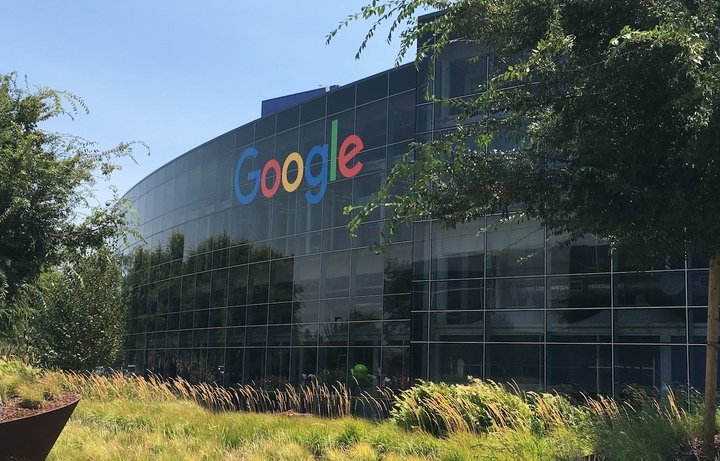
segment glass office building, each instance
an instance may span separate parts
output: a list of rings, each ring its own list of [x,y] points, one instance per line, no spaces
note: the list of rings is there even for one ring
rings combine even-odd
[[[365,204],[397,162],[413,160],[405,155],[410,141],[436,138],[457,124],[455,109],[424,102],[427,72],[408,64],[302,100],[211,140],[181,156],[146,177],[127,193],[140,215],[145,242],[136,241],[128,248],[132,301],[124,360],[138,369],[228,384],[254,382],[270,386],[301,383],[311,375],[324,382],[347,381],[356,365],[365,365],[375,385],[405,388],[417,378],[453,382],[472,376],[517,383],[521,387],[593,392],[618,393],[626,384],[703,387],[708,261],[691,258],[663,262],[642,272],[633,271],[622,254],[611,254],[606,243],[589,238],[561,247],[535,222],[501,222],[494,216],[446,230],[433,221],[418,222],[401,230],[380,255],[368,247],[379,240],[385,217],[383,210],[371,214],[354,239],[347,233],[344,206]],[[441,96],[461,97],[478,89],[492,71],[490,60],[467,61],[473,50],[461,45],[449,48],[435,66],[434,90]]]

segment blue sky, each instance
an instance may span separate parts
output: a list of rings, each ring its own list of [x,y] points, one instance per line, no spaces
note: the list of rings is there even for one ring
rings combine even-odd
[[[0,48],[0,73],[17,72],[31,83],[68,91],[82,97],[90,109],[90,114],[54,123],[51,127],[96,141],[103,147],[110,147],[121,141],[140,140],[148,144],[151,151],[149,157],[142,148],[137,151],[137,165],[126,160],[112,181],[121,194],[150,172],[188,150],[218,135],[259,117],[261,100],[333,84],[345,84],[393,66],[398,44],[385,44],[385,33],[375,36],[359,62],[353,57],[370,23],[359,21],[343,31],[330,45],[325,46],[325,36],[344,18],[366,4],[367,0],[309,0],[252,2],[240,0],[130,0],[111,2],[92,0],[59,1],[55,0],[1,0],[0,29],[5,37],[4,46]],[[109,195],[106,183],[99,183],[98,196],[103,202]]]

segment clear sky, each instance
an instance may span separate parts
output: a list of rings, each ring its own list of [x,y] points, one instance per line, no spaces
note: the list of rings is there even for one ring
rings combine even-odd
[[[392,67],[398,50],[398,44],[387,45],[384,34],[376,35],[358,62],[353,57],[370,23],[359,21],[344,31],[329,45],[325,45],[325,36],[346,16],[358,10],[370,0],[279,0],[257,1],[235,0],[134,0],[112,1],[84,0],[0,0],[0,26],[4,39],[0,51],[0,73],[17,72],[31,83],[68,91],[83,98],[91,112],[52,126],[58,130],[79,135],[109,148],[121,141],[141,140],[150,146],[150,156],[141,148],[137,150],[137,164],[123,161],[123,168],[112,180],[121,194],[153,170],[201,143],[259,117],[262,100],[334,84],[344,84]],[[108,196],[105,183],[100,183],[98,197],[104,201]]]

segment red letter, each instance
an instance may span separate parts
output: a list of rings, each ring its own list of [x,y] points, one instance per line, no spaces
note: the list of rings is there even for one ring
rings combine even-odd
[[[280,176],[281,170],[278,160],[272,159],[267,162],[262,171],[260,183],[263,196],[270,198],[274,196],[280,186],[281,180]],[[268,173],[272,168],[275,172],[274,185],[270,188],[267,187],[267,177]]]
[[[338,154],[338,164],[339,170],[344,177],[349,178],[353,177],[359,173],[363,166],[363,163],[358,160],[353,167],[348,167],[348,164],[364,147],[362,139],[354,134],[349,136],[343,141]]]

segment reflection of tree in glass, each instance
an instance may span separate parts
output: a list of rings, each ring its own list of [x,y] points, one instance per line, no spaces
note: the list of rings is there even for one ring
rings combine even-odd
[[[271,265],[271,271],[261,272],[259,278],[252,280],[256,286],[263,285],[268,297],[262,302],[278,302],[289,301],[303,292],[303,287],[293,282],[293,258],[273,250],[269,245],[254,245],[246,239],[234,239],[225,233],[205,239],[192,248],[185,248],[185,237],[183,231],[174,231],[164,245],[160,244],[153,248],[138,247],[123,258],[123,268],[126,274],[124,285],[131,294],[131,333],[162,332],[166,329],[166,312],[196,311],[198,297],[202,298],[201,307],[209,307],[204,299],[212,295],[211,280],[219,273],[221,282],[226,276],[230,286],[245,287],[236,305],[247,305],[249,269],[254,263],[265,262]],[[164,344],[158,345],[147,343],[147,367],[161,374],[175,374],[181,371],[193,380],[212,381],[217,367],[224,364],[209,363],[207,357],[198,355],[191,360],[174,358],[175,354],[166,354],[153,350],[157,347],[164,348]],[[236,267],[243,270],[223,274],[221,268]],[[221,294],[229,287],[220,282]],[[225,303],[221,302],[213,307],[224,307]],[[146,347],[144,343],[138,343],[140,350]],[[239,273],[242,280],[232,278]],[[303,305],[299,304],[295,309],[301,309]],[[172,291],[181,290],[181,295]]]

